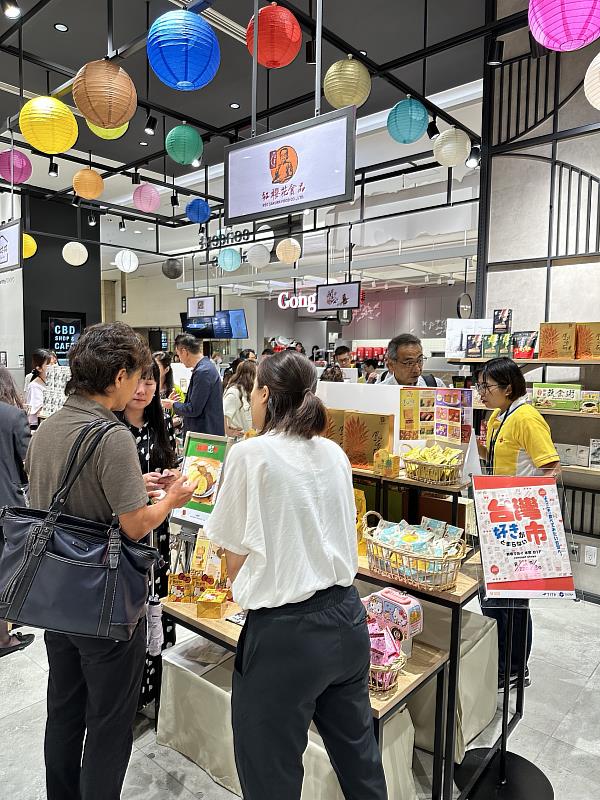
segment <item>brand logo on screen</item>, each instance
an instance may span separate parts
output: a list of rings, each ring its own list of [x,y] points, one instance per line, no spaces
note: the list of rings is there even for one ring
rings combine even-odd
[[[299,159],[296,151],[292,146],[285,145],[275,150],[270,151],[269,158],[269,165],[272,177],[272,184],[284,184],[290,181],[297,171]]]
[[[8,262],[9,258],[8,245],[8,241],[2,234],[0,237],[0,264],[4,264]]]
[[[310,313],[315,313],[317,309],[316,304],[316,294],[306,295],[302,296],[291,294],[286,291],[280,293],[277,300],[279,308],[284,309],[292,309],[305,308]]]

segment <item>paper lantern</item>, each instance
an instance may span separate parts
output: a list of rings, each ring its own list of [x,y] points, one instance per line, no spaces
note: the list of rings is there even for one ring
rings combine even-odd
[[[203,141],[201,135],[193,126],[182,124],[175,127],[168,133],[165,143],[166,149],[170,157],[177,163],[183,165],[190,165],[195,160],[200,158],[203,152]]]
[[[73,82],[72,93],[75,104],[86,119],[103,129],[113,129],[122,126],[134,116],[137,108],[137,93],[133,82],[125,70],[114,62],[103,59],[87,63],[79,70]]]
[[[600,53],[591,62],[586,72],[584,82],[584,89],[585,95],[589,103],[596,109],[600,109]]]
[[[184,10],[174,10],[166,13],[155,20],[148,33],[147,42],[147,52],[149,63],[157,77],[169,87],[182,91],[191,91],[199,89],[208,84],[215,77],[220,65],[220,49],[218,40],[212,27],[199,14]]]
[[[56,98],[41,96],[27,101],[21,110],[19,117],[19,123],[22,134],[29,144],[37,150],[44,153],[53,155],[65,152],[72,148],[77,141],[78,133],[78,127],[75,117],[67,105]]]
[[[273,230],[269,225],[263,224],[258,229],[255,237],[256,241],[264,245],[270,253],[273,251],[275,244],[275,239]]]
[[[24,259],[28,259],[36,254],[38,246],[36,240],[29,234],[25,233],[22,237],[22,254]]]
[[[28,156],[18,150],[5,150],[0,155],[0,174],[4,180],[10,183],[19,184],[26,182],[31,177],[32,171],[32,166]]]
[[[231,248],[226,248],[221,250],[218,257],[218,266],[226,272],[232,272],[238,269],[241,265],[241,255],[238,250]]]
[[[120,126],[115,128],[103,128],[94,124],[86,119],[86,123],[89,129],[98,137],[104,140],[116,140],[122,137],[127,131],[129,127],[129,121]]]
[[[162,265],[162,272],[167,278],[172,280],[180,278],[183,273],[183,265],[180,259],[174,258],[167,258]]]
[[[471,143],[469,136],[462,130],[451,127],[440,134],[434,142],[433,149],[435,158],[442,166],[451,167],[455,167],[464,162],[470,153]]]
[[[270,263],[271,257],[271,253],[265,245],[261,244],[254,244],[247,252],[246,256],[249,264],[253,267],[259,269],[266,267]]]
[[[153,213],[159,209],[161,202],[160,194],[156,188],[152,185],[147,183],[143,183],[137,186],[133,194],[133,205],[139,210],[146,213]]]
[[[295,238],[286,238],[277,244],[276,254],[279,261],[286,264],[293,264],[297,262],[301,255],[301,245]]]
[[[88,256],[87,248],[80,242],[73,241],[68,243],[63,247],[62,254],[63,258],[68,265],[75,267],[79,267],[86,263]]]
[[[139,265],[139,261],[137,256],[132,250],[125,249],[118,252],[115,259],[116,265],[120,271],[127,273],[131,273],[137,270]]]
[[[529,7],[529,26],[534,39],[546,48],[557,51],[570,51],[579,49],[591,43],[600,36],[600,3],[596,0],[530,0]]]
[[[349,55],[347,59],[343,59],[332,64],[325,75],[323,87],[325,96],[331,106],[338,109],[348,106],[360,107],[368,98],[371,91],[371,79],[369,71],[363,64],[355,60]]]
[[[104,181],[98,172],[91,168],[83,168],[76,173],[73,178],[72,184],[76,195],[84,199],[93,200],[99,198],[104,189]]]
[[[275,2],[259,10],[258,41],[258,62],[263,66],[269,68],[281,68],[287,66],[295,59],[299,52],[302,44],[302,34],[300,26],[295,16],[288,9],[278,6]],[[249,52],[253,56],[254,34],[254,17],[252,17],[247,27],[246,36],[246,41]]]
[[[188,203],[185,210],[186,217],[192,222],[200,224],[207,222],[210,218],[211,212],[208,202],[201,198],[195,198]]]
[[[387,121],[388,134],[396,141],[402,144],[409,144],[415,142],[425,134],[429,121],[429,115],[423,104],[414,98],[409,97],[398,103],[390,110]]]

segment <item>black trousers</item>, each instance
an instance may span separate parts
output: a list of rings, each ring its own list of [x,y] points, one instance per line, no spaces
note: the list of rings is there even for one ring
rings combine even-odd
[[[129,642],[120,642],[46,632],[45,639],[49,662],[48,711],[45,740],[47,800],[119,800],[133,742],[133,726],[139,695],[146,648],[146,620],[141,620]]]
[[[232,711],[236,763],[244,800],[300,800],[303,780],[302,756],[307,746],[309,725],[313,719],[322,738],[346,800],[388,800],[380,753],[375,740],[368,688],[370,649],[365,612],[355,588],[332,587],[301,603],[250,612],[240,638],[233,680]]]
[[[527,632],[525,662],[526,668],[531,653],[533,636],[532,632],[533,624],[531,614],[528,608],[514,610],[511,652],[511,675],[517,675],[523,660],[524,627],[527,623]],[[495,619],[497,623],[498,645],[499,656],[498,661],[498,674],[499,680],[503,680],[506,660],[506,636],[509,612],[507,608],[500,608],[488,607],[482,603],[482,611],[484,615]]]

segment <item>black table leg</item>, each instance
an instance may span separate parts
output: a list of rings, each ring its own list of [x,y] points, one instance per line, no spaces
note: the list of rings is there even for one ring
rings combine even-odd
[[[432,779],[432,800],[441,800],[442,794],[443,772],[443,728],[445,712],[444,705],[444,698],[446,682],[446,668],[445,666],[437,673],[436,686],[436,704],[435,723],[434,746],[433,774]]]
[[[458,688],[460,660],[462,608],[457,605],[452,607],[451,614],[451,631],[449,657],[449,668],[446,725],[444,753],[445,760],[443,790],[443,800],[452,800],[454,776],[454,762],[456,735],[456,723],[458,699]]]
[[[458,520],[459,498],[459,493],[452,493],[452,502],[451,517],[453,526],[458,527]]]

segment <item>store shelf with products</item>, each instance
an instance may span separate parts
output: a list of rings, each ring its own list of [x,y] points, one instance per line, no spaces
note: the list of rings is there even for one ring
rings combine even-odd
[[[520,366],[573,366],[577,367],[592,366],[600,366],[600,359],[589,360],[579,359],[567,359],[563,360],[545,359],[533,358],[535,359],[515,359],[513,360]],[[468,365],[484,364],[494,359],[491,358],[449,358],[447,362],[451,364]]]

